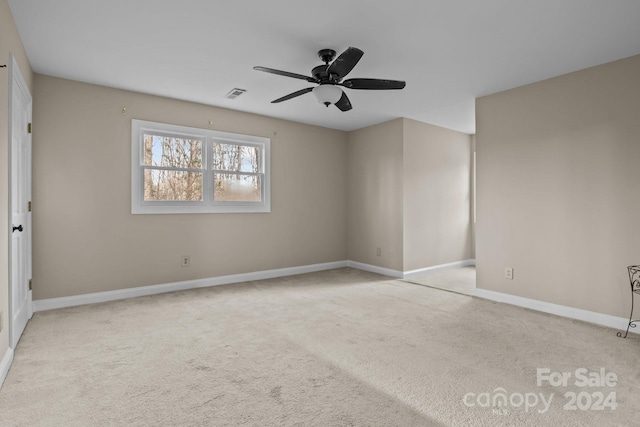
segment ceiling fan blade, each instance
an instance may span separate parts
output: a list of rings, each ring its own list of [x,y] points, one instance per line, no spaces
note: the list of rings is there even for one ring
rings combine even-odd
[[[364,53],[361,49],[350,47],[339,55],[329,67],[328,73],[332,74],[336,74],[340,79],[344,77],[352,70],[362,57]]]
[[[309,87],[311,88],[306,88],[292,93],[277,99],[271,102],[272,103],[278,103],[294,98],[312,91],[314,87]]]
[[[404,88],[406,84],[404,81],[390,80],[381,79],[361,78],[357,78],[353,79],[349,79],[341,83],[341,85],[347,88],[354,89],[379,90],[402,89]]]
[[[340,99],[335,104],[340,110],[344,112],[352,109],[352,106],[349,99],[346,94],[344,91]]]
[[[307,76],[295,73],[264,67],[256,66],[252,69],[256,70],[274,74],[283,76],[305,80],[311,82],[316,82],[316,80],[312,77]]]

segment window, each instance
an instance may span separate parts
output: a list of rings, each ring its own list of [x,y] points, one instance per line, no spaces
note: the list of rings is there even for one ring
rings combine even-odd
[[[138,120],[132,120],[132,214],[174,213],[251,212],[270,212],[270,184],[269,169],[270,139]]]

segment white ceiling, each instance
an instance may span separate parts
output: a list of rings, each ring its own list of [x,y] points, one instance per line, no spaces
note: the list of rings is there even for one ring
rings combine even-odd
[[[34,72],[43,74],[244,111],[343,130],[352,130],[398,117],[406,117],[468,133],[475,133],[474,98],[640,53],[640,0],[330,0],[316,1],[290,0],[8,0]],[[257,65],[308,75],[313,67],[321,64],[316,51],[328,47],[340,53],[351,45],[366,52],[349,76],[406,80],[405,90],[381,91],[346,90],[354,109],[343,113],[333,106],[325,109],[311,93],[276,105],[269,101],[312,85],[307,82],[252,70]],[[248,92],[235,100],[224,99],[224,95],[236,86]]]

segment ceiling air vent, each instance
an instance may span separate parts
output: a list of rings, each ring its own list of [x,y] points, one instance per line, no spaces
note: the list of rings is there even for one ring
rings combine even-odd
[[[234,88],[225,95],[225,98],[231,99],[235,99],[247,91],[245,89],[235,88]]]

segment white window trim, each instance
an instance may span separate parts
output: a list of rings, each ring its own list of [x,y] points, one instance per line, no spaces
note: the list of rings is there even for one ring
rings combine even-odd
[[[257,213],[270,212],[270,138],[216,131],[134,119],[132,119],[131,149],[131,214],[172,214],[195,213]],[[211,183],[207,182],[207,178],[211,178],[211,148],[214,142],[259,146],[262,150],[262,164],[264,175],[262,185],[262,202],[218,202],[211,200],[195,201],[144,201],[144,169],[142,164],[143,154],[143,135],[146,130],[157,133],[168,133],[173,135],[195,139],[200,139],[204,141],[203,154],[204,174],[203,193],[211,192]]]

